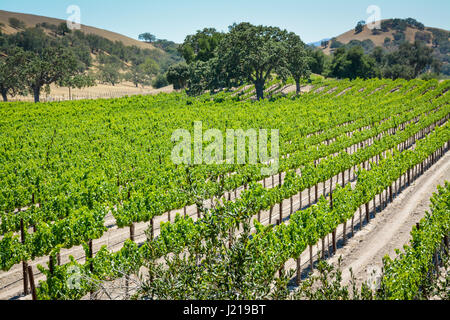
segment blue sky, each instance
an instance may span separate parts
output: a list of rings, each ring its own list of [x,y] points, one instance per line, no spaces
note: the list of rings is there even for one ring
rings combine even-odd
[[[340,0],[286,0],[282,1],[272,0],[132,0],[124,1],[104,0],[0,0],[0,9],[66,19],[69,15],[65,13],[68,5],[78,5],[81,10],[81,23],[120,33],[136,39],[139,33],[150,32],[159,38],[182,42],[185,36],[205,27],[214,27],[220,31],[225,30],[235,22],[247,21],[255,24],[274,25],[297,33],[307,43],[338,35],[354,27],[359,20],[367,20],[370,15],[365,12],[369,5],[377,5],[381,10],[381,19],[396,17],[401,18],[412,17],[428,26],[450,30],[450,0]]]

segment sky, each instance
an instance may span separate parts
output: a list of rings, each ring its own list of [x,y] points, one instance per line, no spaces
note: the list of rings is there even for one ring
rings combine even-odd
[[[392,18],[414,18],[428,26],[450,30],[450,0],[327,0],[285,0],[281,1],[273,0],[129,0],[125,1],[107,0],[0,0],[0,10],[28,13],[63,19],[67,19],[70,15],[65,12],[70,5],[76,5],[80,8],[82,24],[117,32],[136,39],[142,32],[150,32],[160,39],[166,39],[181,43],[186,36],[206,27],[213,27],[220,31],[227,31],[229,26],[236,22],[247,22],[258,24],[277,26],[296,33],[307,43],[313,42],[339,35],[355,27],[356,23],[361,20],[368,21],[373,12],[367,14],[367,8],[371,5],[379,6],[381,19]]]

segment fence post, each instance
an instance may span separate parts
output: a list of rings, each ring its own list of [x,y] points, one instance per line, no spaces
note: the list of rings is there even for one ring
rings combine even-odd
[[[33,273],[32,266],[28,266],[27,270],[28,272],[29,279],[31,288],[32,300],[36,301],[37,300],[36,291],[34,280],[34,276]]]

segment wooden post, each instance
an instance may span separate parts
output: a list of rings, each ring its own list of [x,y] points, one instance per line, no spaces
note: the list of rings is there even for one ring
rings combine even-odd
[[[150,221],[150,227],[151,231],[150,235],[151,233],[151,239],[149,240],[153,240],[154,238],[154,219],[153,217]]]
[[[323,260],[325,259],[325,237],[323,237],[322,240],[322,251],[321,255]]]
[[[332,234],[332,240],[333,250],[333,254],[335,254],[337,250],[336,239],[336,229],[335,229]]]
[[[294,214],[293,213],[293,197],[294,196],[290,197],[290,215]]]
[[[50,252],[49,259],[49,271],[52,276],[54,273],[54,259],[52,254]]]
[[[37,300],[36,291],[34,280],[33,269],[32,271],[32,266],[28,266],[27,271],[30,283],[31,288],[32,300],[35,301]]]
[[[352,239],[354,236],[354,214],[352,217],[351,228]]]
[[[29,291],[28,290],[28,279],[27,274],[28,270],[28,265],[26,261],[22,261],[23,271],[23,279],[24,291],[24,295],[28,295]],[[25,243],[25,233],[23,219],[20,220],[20,224],[21,242],[23,246]]]
[[[310,250],[310,269],[312,275],[313,272],[313,249],[311,245],[309,246]]]
[[[302,192],[300,189],[299,194],[299,210],[303,209],[302,208]]]
[[[187,215],[187,209],[185,205],[183,209],[184,213],[184,217],[188,216]]]
[[[297,285],[300,285],[301,281],[301,261],[300,254],[299,256],[296,260],[297,274],[296,281],[297,279]]]
[[[134,242],[135,240],[135,226],[133,222],[130,226],[130,240]]]
[[[359,219],[360,217],[359,221],[360,219],[359,224],[360,230],[362,230],[362,209],[360,205],[359,210]]]
[[[270,207],[269,216],[269,224],[273,223],[272,222],[272,216],[273,210],[273,206]]]
[[[283,207],[283,199],[279,205],[279,219],[281,223],[283,220],[283,211],[282,213]]]
[[[370,217],[369,212],[370,214],[369,203],[369,202],[365,204],[366,214],[366,219],[367,223],[369,223]]]
[[[315,201],[317,204],[318,200],[318,182],[315,186]]]
[[[343,224],[343,244],[346,245],[347,243],[347,237],[346,228],[347,222],[346,220]]]

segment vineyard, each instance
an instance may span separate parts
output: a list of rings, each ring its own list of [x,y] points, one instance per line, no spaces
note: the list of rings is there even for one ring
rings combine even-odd
[[[251,87],[192,97],[179,93],[106,99],[38,103],[18,102],[0,104],[0,299],[22,298],[45,299],[81,299],[94,296],[105,283],[126,279],[126,299],[134,295],[154,299],[241,299],[280,298],[281,287],[298,286],[313,271],[319,260],[331,257],[352,237],[388,206],[395,198],[446,156],[449,147],[450,81],[394,80],[317,80],[313,81],[307,93],[297,96],[293,93],[284,94],[281,82],[273,81],[266,86],[270,99],[256,102],[249,99],[255,94]],[[203,130],[214,129],[280,129],[279,170],[275,175],[262,175],[268,163],[246,164],[175,165],[172,160],[172,132],[181,128],[194,134],[194,122],[202,121]],[[431,212],[412,233],[412,243],[400,257],[386,260],[382,284],[384,299],[413,299],[443,252],[448,252],[448,236],[450,229],[449,185],[445,183],[433,197]],[[146,284],[137,290],[128,290],[128,284],[140,278]]]

